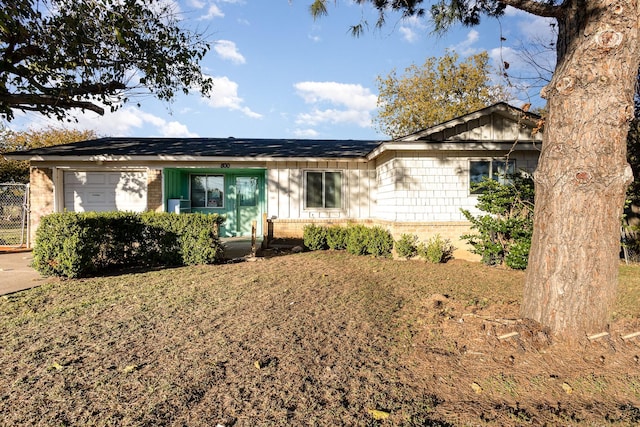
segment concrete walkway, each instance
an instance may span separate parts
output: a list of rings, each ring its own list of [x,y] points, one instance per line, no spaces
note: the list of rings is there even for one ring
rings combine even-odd
[[[0,295],[4,295],[32,288],[43,284],[46,280],[30,266],[32,259],[32,253],[29,251],[21,252],[4,252],[0,253]]]
[[[252,256],[251,237],[234,237],[230,238],[222,238],[220,239],[223,249],[223,257],[227,260],[233,260]],[[259,238],[256,242],[256,248],[259,249],[263,240]]]

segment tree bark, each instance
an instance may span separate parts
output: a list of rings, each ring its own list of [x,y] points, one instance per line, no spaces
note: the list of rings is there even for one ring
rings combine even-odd
[[[534,177],[536,191],[534,230],[521,311],[522,317],[533,319],[550,328],[553,333],[565,339],[576,340],[588,334],[606,330],[616,295],[620,246],[620,221],[627,188],[632,179],[631,170],[626,160],[626,139],[629,123],[633,116],[633,99],[640,61],[639,18],[638,0],[568,0],[563,5],[563,14],[558,19],[558,63],[552,80],[542,95],[548,99],[548,112],[541,155]]]

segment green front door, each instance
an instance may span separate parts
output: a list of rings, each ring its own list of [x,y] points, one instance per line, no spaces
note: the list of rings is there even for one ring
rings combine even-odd
[[[258,224],[260,212],[259,193],[259,186],[258,188],[259,178],[256,176],[235,176],[236,203],[236,232],[238,236],[247,236],[251,235],[252,227],[253,220]]]

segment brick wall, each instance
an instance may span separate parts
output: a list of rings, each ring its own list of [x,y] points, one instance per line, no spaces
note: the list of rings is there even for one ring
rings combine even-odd
[[[32,246],[35,242],[35,234],[42,217],[54,212],[54,186],[52,177],[53,173],[52,168],[37,168],[33,167],[30,171],[30,239]]]
[[[160,212],[164,211],[164,206],[162,194],[162,169],[147,169],[147,211],[153,211]]]

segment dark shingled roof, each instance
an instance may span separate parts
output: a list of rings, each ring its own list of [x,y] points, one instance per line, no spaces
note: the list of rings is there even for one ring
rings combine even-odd
[[[383,141],[359,140],[323,140],[301,139],[255,139],[227,138],[123,138],[103,138],[56,146],[34,149],[14,154],[45,157],[50,156],[155,156],[159,155],[205,157],[255,157],[292,158],[363,158]]]

